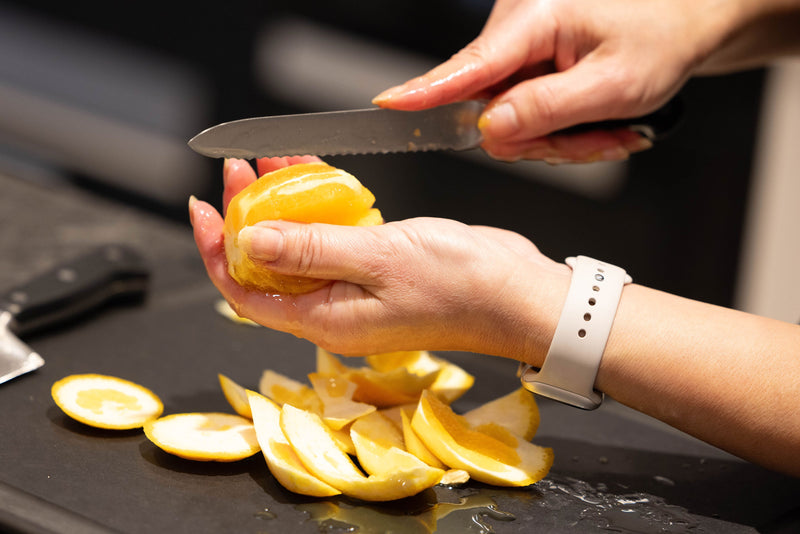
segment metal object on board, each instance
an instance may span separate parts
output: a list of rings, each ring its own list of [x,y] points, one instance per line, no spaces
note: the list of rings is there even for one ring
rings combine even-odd
[[[107,245],[56,267],[0,295],[0,384],[44,365],[44,359],[19,338],[35,331],[74,319],[111,301],[123,298],[141,298],[145,293],[149,276],[148,271],[141,256],[133,249],[120,245]]]

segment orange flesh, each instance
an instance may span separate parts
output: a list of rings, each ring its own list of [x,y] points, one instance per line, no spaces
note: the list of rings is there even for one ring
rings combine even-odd
[[[104,402],[115,403],[124,409],[135,410],[141,409],[141,405],[136,397],[124,393],[113,389],[89,389],[78,392],[76,399],[76,403],[81,407],[99,414],[103,412],[103,406]]]
[[[309,292],[326,285],[327,281],[308,278],[281,275],[267,270],[239,250],[238,234],[241,229],[266,220],[287,220],[306,223],[316,222],[341,225],[362,226],[377,225],[383,222],[380,211],[372,207],[375,200],[374,195],[352,175],[320,162],[294,165],[265,174],[234,197],[228,205],[224,226],[225,246],[229,274],[242,286],[262,291],[294,294]]]

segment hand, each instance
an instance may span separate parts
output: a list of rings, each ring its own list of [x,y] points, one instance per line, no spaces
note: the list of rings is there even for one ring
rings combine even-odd
[[[601,2],[518,0],[498,0],[481,34],[457,55],[424,75],[376,96],[375,104],[396,109],[416,110],[470,98],[492,98],[479,123],[484,139],[483,148],[492,156],[501,160],[542,159],[553,163],[624,159],[631,153],[648,148],[651,143],[630,130],[563,135],[549,135],[568,126],[614,118],[636,117],[655,111],[675,94],[720,37],[716,19],[726,20],[725,8],[714,9],[714,17],[707,16],[707,0],[608,0]]]
[[[264,268],[287,274],[329,279],[331,284],[305,295],[269,295],[243,289],[228,275],[223,244],[223,220],[217,211],[205,202],[191,200],[190,211],[196,241],[211,280],[240,315],[277,330],[287,331],[339,354],[360,355],[398,350],[462,350],[515,357],[533,362],[543,357],[569,284],[569,268],[545,258],[531,242],[516,233],[489,227],[472,227],[451,220],[419,218],[372,227],[358,227],[266,221],[244,230],[247,253],[264,263]],[[224,203],[257,177],[252,167],[243,160],[228,160],[224,168]],[[291,159],[262,159],[258,163],[260,173],[298,161]]]

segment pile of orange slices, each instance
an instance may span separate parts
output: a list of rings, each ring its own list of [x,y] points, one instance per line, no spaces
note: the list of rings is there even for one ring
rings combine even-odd
[[[546,476],[553,462],[552,450],[531,443],[539,424],[539,411],[532,394],[521,388],[459,415],[449,405],[473,386],[474,378],[461,367],[423,350],[369,356],[364,367],[346,366],[339,357],[317,347],[317,366],[306,384],[272,370],[263,371],[256,390],[247,389],[221,373],[218,377],[221,391],[235,413],[183,413],[161,416],[164,406],[152,391],[126,380],[100,375],[72,375],[53,384],[52,397],[66,414],[83,423],[101,428],[118,429],[143,427],[146,437],[165,452],[190,460],[229,462],[248,458],[261,451],[268,468],[279,483],[292,492],[319,498],[341,494],[366,501],[388,501],[411,496],[437,484],[459,484],[471,479],[499,486],[528,486]]]

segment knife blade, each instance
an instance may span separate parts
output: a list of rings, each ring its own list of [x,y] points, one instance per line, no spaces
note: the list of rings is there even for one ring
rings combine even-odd
[[[187,144],[202,156],[251,159],[263,157],[309,155],[322,156],[444,150],[462,151],[477,148],[483,140],[477,122],[487,102],[479,100],[468,100],[419,111],[402,111],[379,108],[247,118],[223,123],[209,128],[196,135]],[[594,130],[631,129],[652,140],[660,139],[676,127],[681,117],[681,102],[677,98],[655,112],[642,117],[597,122],[578,125],[556,133],[571,134]]]
[[[135,249],[121,245],[106,245],[43,273],[17,287],[10,289],[0,296],[0,384],[44,365],[44,359],[20,339],[20,337],[77,318],[110,302],[123,299],[140,299],[145,293],[149,277],[149,273],[143,259]]]

